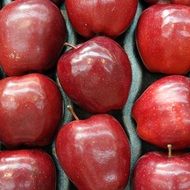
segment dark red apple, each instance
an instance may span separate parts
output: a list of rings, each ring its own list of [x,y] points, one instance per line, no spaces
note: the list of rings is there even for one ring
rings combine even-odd
[[[63,0],[49,0],[55,3],[57,5],[59,5],[63,2],[65,1]],[[11,0],[13,1],[15,0]]]
[[[189,52],[190,42],[190,7],[181,5],[170,4],[166,5],[157,4],[157,5],[152,6],[145,10],[140,17],[137,28],[136,37],[137,45],[139,52],[144,64],[149,71],[154,72],[159,72],[167,74],[184,74],[190,71],[190,56]]]
[[[6,146],[11,147],[22,145],[22,144],[30,146],[42,146],[46,145],[50,143],[55,132],[58,126],[59,122],[61,118],[62,108],[62,100],[61,95],[55,83],[47,77],[40,74],[28,74],[28,75],[17,77],[9,77],[4,79],[0,81],[0,139]]]
[[[83,36],[88,38],[98,34],[104,35],[112,37],[116,37],[118,36],[126,30],[129,26],[136,12],[137,6],[137,0],[114,0],[110,1],[106,0],[95,0],[91,1],[77,0],[66,0],[65,3],[69,18],[73,26],[78,33]]]
[[[190,5],[190,0],[143,0],[146,2],[150,4],[163,3],[172,3],[177,4]]]
[[[56,141],[56,152],[61,165],[64,170],[69,177],[79,190],[123,190],[126,185],[128,181],[129,172],[130,166],[130,147],[127,136],[118,121],[111,116],[105,114],[92,116],[88,119],[84,120],[77,120],[69,123],[62,127],[58,134]]]
[[[135,190],[189,190],[190,188],[190,154],[185,154],[177,155],[170,157],[169,158],[167,154],[155,152],[150,152],[139,159],[137,163],[134,171],[133,188]]]
[[[171,0],[171,2],[177,4],[181,4],[190,6],[190,0]]]
[[[144,140],[148,142],[163,148],[167,148],[167,144],[172,144],[174,149],[180,149],[190,147],[190,84],[190,79],[186,77],[174,75],[172,76],[165,77],[155,82],[145,90],[145,92],[138,98],[133,107],[132,112],[133,117],[137,123],[137,132],[140,137]]]
[[[123,107],[127,100],[131,83],[131,69],[127,54],[124,51],[116,42],[106,37],[96,37],[86,42],[72,50],[64,54],[59,60],[57,69],[58,77],[63,88],[68,95],[71,99],[82,107],[91,112],[104,113],[111,110],[120,109]]]
[[[62,15],[58,8],[52,3],[48,0],[19,0],[8,4],[1,10],[0,15],[0,62],[2,67],[6,74],[10,76],[15,75],[22,75],[22,74],[34,71],[41,72],[50,69],[58,59],[60,53],[62,49],[65,38],[66,33],[65,28],[65,23]]]
[[[56,172],[55,167],[52,160],[48,154],[41,151],[35,150],[20,150],[16,151],[1,151],[0,154],[0,189],[3,190],[56,190]]]

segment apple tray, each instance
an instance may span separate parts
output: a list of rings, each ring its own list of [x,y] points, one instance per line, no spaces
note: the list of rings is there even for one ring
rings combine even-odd
[[[135,18],[133,20],[130,27],[123,35],[116,39],[125,50],[127,52],[129,59],[131,63],[132,71],[132,85],[130,90],[130,94],[128,100],[122,110],[111,113],[114,116],[120,121],[124,128],[129,138],[131,146],[131,173],[129,182],[125,190],[131,190],[132,188],[131,182],[132,176],[132,172],[136,161],[142,153],[147,151],[151,149],[151,145],[142,143],[136,133],[135,127],[135,123],[131,117],[131,111],[133,104],[136,99],[144,89],[154,81],[163,75],[152,74],[147,71],[144,67],[140,60],[136,47],[135,42],[135,29],[140,15],[144,7],[144,4],[139,3]],[[58,161],[56,156],[54,142],[49,146],[44,148],[52,157],[56,165],[57,171],[57,190],[72,190],[76,189],[69,180],[61,168]],[[55,68],[45,74],[55,80],[60,89],[63,98],[64,112],[60,126],[72,120],[72,116],[71,115],[66,108],[66,106],[72,103],[67,96],[63,91],[60,86],[59,82],[56,75],[56,70]],[[66,41],[72,44],[77,44],[86,41],[74,32],[68,19],[64,6],[59,7],[65,19],[67,28],[67,39]],[[74,106],[77,113],[81,119],[82,119],[87,117],[91,115],[75,105]],[[11,2],[11,0],[0,0],[0,6],[1,8],[7,4]],[[0,70],[0,77],[2,78],[6,77],[2,70]],[[0,150],[5,149],[0,144]],[[70,48],[66,48],[62,51],[66,51]]]

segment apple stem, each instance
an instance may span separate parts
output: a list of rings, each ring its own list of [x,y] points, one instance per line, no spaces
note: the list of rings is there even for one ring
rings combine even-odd
[[[79,120],[78,116],[76,114],[73,109],[71,105],[67,105],[67,108],[73,116],[75,120]]]
[[[172,145],[170,144],[167,145],[168,151],[168,156],[169,158],[172,157]]]
[[[65,41],[64,46],[68,46],[74,49],[77,49],[76,46],[73,45],[67,42],[66,43]]]

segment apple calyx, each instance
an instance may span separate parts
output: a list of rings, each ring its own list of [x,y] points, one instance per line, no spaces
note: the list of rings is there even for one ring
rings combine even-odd
[[[170,144],[167,145],[168,151],[168,158],[171,158],[172,156],[172,145]]]
[[[74,111],[73,107],[71,105],[67,105],[67,108],[70,112],[74,118],[75,120],[79,120],[79,119],[75,112]]]
[[[65,46],[71,47],[73,49],[77,49],[77,47],[67,42],[65,42],[64,45]]]

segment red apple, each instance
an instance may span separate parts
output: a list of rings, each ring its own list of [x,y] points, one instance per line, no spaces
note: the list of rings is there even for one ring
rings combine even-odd
[[[183,154],[170,157],[163,153],[153,152],[151,152],[141,157],[137,163],[134,171],[133,188],[135,190],[189,190],[190,188],[190,154]]]
[[[4,79],[0,81],[0,140],[8,147],[13,147],[21,145],[36,146],[42,146],[46,145],[50,143],[55,132],[58,126],[59,122],[61,118],[62,108],[62,99],[59,91],[57,87],[54,82],[47,77],[40,74],[29,74],[24,76],[18,77],[9,77]]]
[[[16,151],[1,151],[0,154],[0,189],[3,190],[56,190],[56,174],[55,167],[52,160],[48,154],[41,151],[35,150],[20,150]]]
[[[56,153],[62,167],[66,173],[79,190],[123,190],[127,183],[129,174],[130,164],[130,147],[127,136],[118,121],[111,116],[105,114],[92,116],[88,119],[84,120],[77,120],[69,123],[62,127],[58,134],[56,141]]]
[[[190,84],[190,79],[186,77],[174,75],[172,76],[165,77],[155,82],[150,86],[146,90],[137,100],[134,105],[132,110],[132,114],[137,123],[137,132],[140,137],[144,140],[148,142],[163,148],[167,148],[167,144],[172,144],[174,149],[180,149],[190,147]]]
[[[123,107],[127,100],[130,88],[131,82],[131,69],[127,54],[124,51],[116,42],[106,37],[96,37],[86,42],[72,50],[64,54],[59,60],[57,69],[58,77],[63,88],[67,94],[71,99],[82,107],[91,112],[104,113],[111,110],[120,109]]]
[[[85,37],[91,37],[97,34],[100,34],[112,37],[116,37],[118,36],[126,30],[129,26],[136,12],[137,6],[137,0],[115,0],[111,1],[99,0],[88,1],[80,0],[66,0],[65,3],[69,18],[73,26],[77,32],[81,35]]]
[[[166,5],[157,5],[152,6],[145,10],[140,17],[137,28],[136,37],[137,44],[139,52],[144,64],[149,71],[154,72],[159,72],[167,74],[184,74],[190,71],[190,56],[189,52],[190,42],[190,7],[181,5],[176,5],[172,4]]]
[[[181,4],[190,6],[190,0],[171,0],[171,2],[177,4]]]
[[[143,0],[146,2],[150,4],[165,3],[172,3],[177,4],[190,5],[190,0]]]
[[[49,0],[55,3],[57,5],[59,5],[63,2],[65,1],[63,0]],[[13,1],[15,0],[11,0]]]
[[[66,33],[65,28],[65,23],[62,15],[58,8],[52,3],[48,0],[19,0],[8,4],[1,10],[0,15],[0,62],[2,67],[6,74],[10,76],[15,75],[22,75],[22,74],[34,71],[41,72],[50,69],[54,64],[57,60],[62,49],[65,38]]]

